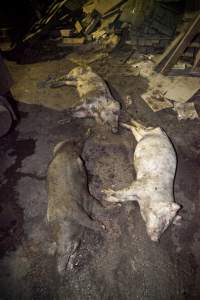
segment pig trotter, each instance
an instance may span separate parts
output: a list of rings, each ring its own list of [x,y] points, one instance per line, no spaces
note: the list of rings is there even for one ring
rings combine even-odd
[[[76,254],[76,252],[80,245],[80,241],[74,241],[71,245],[66,248],[64,254],[63,252],[59,253],[58,251],[57,263],[58,273],[61,275],[63,275],[66,270],[68,269],[72,270],[74,266],[73,261],[74,258]]]
[[[126,188],[121,190],[115,191],[111,189],[103,190],[103,191],[106,195],[106,201],[111,202],[116,202],[133,201],[138,201],[138,197],[134,194],[132,189],[130,188]]]
[[[175,216],[175,217],[173,221],[173,225],[180,226],[181,225],[182,217],[179,215]]]
[[[106,189],[108,190],[102,190],[102,192],[106,194],[106,198],[105,200],[109,202],[119,202],[122,200],[118,198],[115,196],[115,191],[111,189]]]

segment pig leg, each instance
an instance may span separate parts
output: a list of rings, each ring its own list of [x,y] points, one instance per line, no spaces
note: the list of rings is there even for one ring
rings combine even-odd
[[[173,223],[173,225],[180,226],[181,225],[182,217],[183,216],[178,215],[174,218]]]
[[[77,80],[73,77],[68,74],[65,75],[60,77],[53,80],[48,81],[48,85],[52,88],[55,88],[67,85],[68,86],[72,86],[77,87]]]
[[[82,118],[91,117],[92,115],[89,109],[87,104],[84,103],[84,104],[77,106],[74,110],[72,114],[73,117],[78,118]]]
[[[88,109],[87,103],[86,105],[85,103],[83,104],[78,106],[74,108],[69,109],[67,112],[68,117],[64,119],[58,121],[59,124],[62,125],[68,123],[70,123],[71,122],[73,118],[80,118],[93,117],[93,116],[89,110]]]
[[[105,230],[105,225],[104,227],[103,223],[99,222],[98,221],[91,218],[89,216],[86,211],[85,211],[81,208],[78,212],[76,217],[74,219],[75,222],[79,222],[77,223],[82,226],[90,229],[96,231],[101,231],[101,232]]]
[[[141,136],[138,132],[135,126],[126,124],[124,123],[120,123],[121,126],[128,129],[132,131],[132,133],[137,141],[139,141],[141,137]]]
[[[104,200],[111,202],[117,202],[134,201],[138,201],[139,199],[139,197],[137,195],[137,187],[133,182],[130,187],[122,189],[122,190],[115,191],[111,189],[106,190],[102,191],[106,194],[106,199]]]
[[[67,80],[63,81],[56,81],[51,83],[50,86],[51,88],[55,88],[63,86],[71,86],[76,87],[77,85],[77,81],[73,80]]]
[[[88,204],[86,208],[84,209],[91,215],[92,219],[99,219],[97,218],[104,219],[108,219],[108,218],[110,211],[110,207],[104,207],[101,203],[101,202],[96,199],[92,197],[88,199]]]
[[[62,275],[67,268],[68,267],[72,270],[73,266],[72,260],[74,256],[76,251],[78,248],[80,244],[82,232],[82,230],[79,225],[74,224],[71,222],[63,221],[60,225],[59,232],[58,230],[57,249],[57,265],[58,273]]]

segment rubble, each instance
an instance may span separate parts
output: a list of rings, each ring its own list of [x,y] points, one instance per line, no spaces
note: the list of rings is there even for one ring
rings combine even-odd
[[[159,90],[153,89],[155,90],[148,90],[146,94],[142,95],[143,100],[145,101],[154,112],[160,111],[160,110],[173,107],[172,101],[171,103],[165,96],[164,93],[163,93]]]
[[[133,63],[130,59],[128,63],[131,65],[131,68],[134,76],[139,75],[143,77],[148,79],[149,83],[149,88],[145,93],[141,95],[145,102],[150,106],[153,111],[158,111],[165,108],[173,107],[172,101],[180,103],[184,103],[193,97],[199,89],[200,85],[200,78],[198,77],[174,76],[176,77],[170,76],[166,76],[159,74],[154,71],[155,62],[151,59],[150,60],[146,59],[147,60],[141,59],[143,60],[137,63]],[[156,57],[152,58],[156,61]]]
[[[174,111],[178,112],[177,113],[177,116],[178,120],[182,120],[191,119],[191,120],[195,119],[199,117],[197,112],[195,108],[195,106],[193,102],[188,102],[190,103],[174,103]]]
[[[68,60],[78,65],[82,66],[88,64],[88,65],[98,60],[101,60],[107,57],[108,57],[108,53],[102,52],[97,52],[95,53],[91,53],[93,54],[87,53],[82,55],[77,53],[72,53],[68,55]]]
[[[169,81],[168,89],[167,86],[165,87],[166,91],[166,94],[165,94],[168,99],[171,99],[177,102],[184,103],[191,99],[194,94],[199,90],[200,86],[200,78],[196,77],[189,77],[181,76],[177,76],[175,77],[167,77],[166,83],[167,85]]]
[[[103,0],[97,0],[93,1],[95,2],[95,7],[96,11],[97,11],[102,15],[104,15],[109,12],[113,10],[118,6],[127,1],[125,0],[126,1],[122,0],[109,0],[111,1]]]
[[[129,37],[127,43],[131,45],[134,49],[140,50],[146,53],[155,52],[159,52],[166,47],[173,36],[176,28],[176,23],[175,18],[177,11],[174,12],[170,5],[161,4],[152,0],[147,2],[136,0],[113,0],[109,1],[105,0],[85,0],[81,1],[63,0],[58,2],[54,0],[46,9],[38,14],[38,18],[21,38],[18,44],[34,43],[34,41],[53,30],[58,30],[61,39],[64,45],[76,45],[93,41],[95,40],[102,44],[107,46],[111,41],[111,46],[109,50],[115,48],[118,44],[122,36],[123,31],[127,28],[129,32]],[[163,13],[167,8],[167,15],[164,16]],[[147,18],[151,24],[147,23]]]
[[[85,39],[84,37],[69,38],[67,37],[65,38],[63,38],[63,43],[66,44],[71,45],[69,46],[74,46],[79,45],[84,43]]]

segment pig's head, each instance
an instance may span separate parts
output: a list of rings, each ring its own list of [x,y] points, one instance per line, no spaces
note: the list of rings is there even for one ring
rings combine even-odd
[[[67,75],[67,80],[75,80],[79,78],[81,77],[79,76],[85,75],[89,72],[92,72],[92,70],[90,66],[80,66],[73,68]]]
[[[116,102],[112,101],[107,107],[101,111],[100,115],[103,122],[108,124],[110,126],[113,133],[117,133],[118,131],[118,126],[120,107],[119,103],[115,101]]]
[[[159,127],[153,128],[155,127],[146,127],[140,123],[135,121],[132,118],[131,123],[131,125],[123,123],[119,124],[123,127],[130,129],[135,137],[135,138],[137,141],[138,142],[147,135],[152,134],[159,134],[163,135],[163,130]]]
[[[170,224],[174,219],[180,207],[178,204],[174,203],[165,203],[161,202],[156,205],[156,207],[151,208],[149,207],[141,208],[141,213],[144,220],[146,224],[147,232],[152,241],[158,241],[163,232],[167,229]]]

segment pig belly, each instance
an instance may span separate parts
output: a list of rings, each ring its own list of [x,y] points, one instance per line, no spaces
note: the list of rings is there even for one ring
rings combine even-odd
[[[137,175],[137,180],[144,178],[155,178],[159,179],[160,178],[159,182],[169,182],[173,180],[175,174],[176,166],[176,155],[173,147],[167,137],[155,137],[150,136],[143,139],[138,143],[135,150],[134,159],[134,164]]]
[[[60,160],[59,157],[56,157],[51,164],[49,168],[47,180],[48,182],[48,220],[53,221],[57,219],[62,219],[66,217],[69,213],[69,212],[75,204],[77,202],[73,201],[80,195],[80,191],[79,186],[75,184],[76,182],[76,177],[78,172],[74,172],[78,167],[76,163],[65,161]]]

